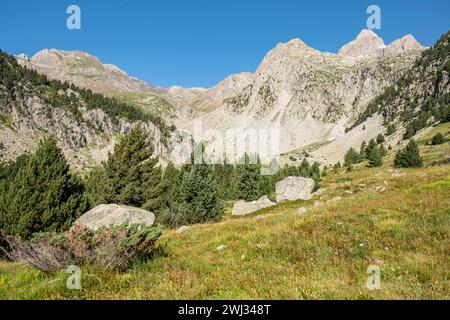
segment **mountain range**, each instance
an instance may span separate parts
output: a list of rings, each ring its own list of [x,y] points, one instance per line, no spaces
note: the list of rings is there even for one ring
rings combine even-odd
[[[95,165],[105,159],[120,134],[129,130],[136,121],[144,122],[157,152],[164,161],[182,162],[189,158],[195,126],[201,123],[207,153],[215,153],[220,145],[233,146],[237,139],[251,139],[246,136],[252,130],[279,131],[278,160],[283,163],[298,162],[305,156],[326,165],[341,161],[347,150],[386,132],[389,124],[396,124],[395,134],[389,135],[387,143],[393,145],[402,139],[408,124],[393,117],[388,123],[382,109],[373,107],[373,102],[392,88],[396,89],[427,52],[435,49],[422,47],[410,34],[387,45],[372,30],[362,30],[353,41],[346,44],[336,53],[321,52],[310,47],[298,38],[278,45],[267,54],[255,72],[246,72],[232,75],[211,88],[157,87],[129,75],[116,66],[102,63],[98,58],[80,51],[42,50],[30,58],[22,54],[15,57],[18,63],[17,68],[26,67],[46,76],[49,88],[53,79],[66,85],[52,94],[71,97],[77,101],[77,116],[62,108],[48,107],[49,91],[43,95],[36,83],[19,83],[22,88],[20,96],[8,92],[8,86],[0,84],[1,140],[4,150],[0,156],[7,160],[34,149],[43,131],[55,134],[72,165],[83,168]],[[88,106],[73,87],[99,94],[148,115],[145,119],[135,119],[108,112],[107,106]],[[441,60],[422,61],[427,66],[419,72],[434,74],[445,71],[439,80],[440,89],[438,93],[419,87],[424,99],[433,95],[445,95],[449,93],[448,71],[444,68],[448,63],[448,32],[443,38],[446,54]],[[218,138],[216,133],[236,128],[236,134]],[[410,87],[419,79],[408,79]],[[409,92],[414,96],[418,92]]]

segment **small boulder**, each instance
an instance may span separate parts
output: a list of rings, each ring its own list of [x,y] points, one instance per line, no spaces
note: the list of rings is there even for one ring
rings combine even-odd
[[[222,251],[227,247],[225,245],[221,245],[217,247],[216,250],[218,251]]]
[[[255,201],[245,202],[247,201],[241,200],[237,201],[234,205],[232,211],[232,215],[237,216],[246,215],[259,210],[265,208],[275,205],[276,203],[272,202],[267,196],[262,196],[262,197]]]
[[[284,201],[305,200],[311,199],[312,195],[312,191],[315,186],[315,182],[313,179],[302,177],[288,177],[283,180],[276,183],[276,199],[277,203]]]
[[[188,226],[182,226],[176,230],[176,233],[180,234],[181,233],[182,233],[190,229],[190,227]]]
[[[102,227],[108,227],[121,225],[125,223],[132,224],[143,224],[147,226],[153,226],[155,218],[154,213],[138,208],[113,204],[102,204],[90,210],[84,214],[75,221],[74,226],[82,226],[92,230],[96,230]]]

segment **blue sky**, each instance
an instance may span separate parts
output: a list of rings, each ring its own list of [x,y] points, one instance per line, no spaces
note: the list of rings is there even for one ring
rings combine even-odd
[[[375,31],[388,43],[411,32],[422,45],[430,46],[444,33],[450,29],[450,0],[373,1],[357,0],[334,1],[266,0],[148,0],[144,1],[66,0],[14,1],[0,0],[0,49],[14,54],[23,53],[31,55],[45,48],[54,48],[66,50],[82,50],[99,57],[103,62],[115,64],[130,74],[158,86],[182,85],[187,87],[196,86],[210,87],[233,73],[255,70],[267,52],[277,44],[298,37],[311,46],[322,51],[336,52],[343,44],[355,38],[361,29],[365,28],[367,18],[366,9],[371,4],[379,5],[381,9],[382,29]],[[66,25],[66,7],[71,4],[77,4],[81,9],[82,30],[67,30]]]

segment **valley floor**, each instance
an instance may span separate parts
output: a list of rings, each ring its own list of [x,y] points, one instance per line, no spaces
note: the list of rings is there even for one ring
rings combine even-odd
[[[82,268],[82,290],[70,290],[66,288],[67,273],[63,272],[48,276],[40,272],[14,263],[0,262],[0,298],[7,299],[450,299],[449,273],[450,197],[450,163],[418,169],[396,169],[392,167],[394,150],[385,157],[382,168],[368,168],[363,164],[356,166],[353,172],[330,172],[321,185],[324,191],[311,200],[285,203],[258,212],[251,216],[234,218],[229,215],[221,223],[196,225],[180,235],[172,230],[166,231],[160,241],[160,249],[153,259],[139,264],[124,273],[109,272],[90,267]],[[421,150],[427,164],[450,157],[450,147],[448,143],[438,146],[425,146],[422,141]],[[367,269],[371,264],[381,268],[381,287],[377,290],[366,289]],[[449,125],[435,129],[430,135],[437,130],[447,133]],[[306,212],[299,214],[299,208],[306,208]],[[221,245],[226,247],[222,250],[216,250]]]

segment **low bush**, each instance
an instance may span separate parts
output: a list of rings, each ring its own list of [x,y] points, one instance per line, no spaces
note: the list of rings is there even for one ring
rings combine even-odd
[[[445,136],[441,133],[436,133],[438,134],[434,135],[431,141],[431,144],[434,145],[438,145],[442,144],[446,142],[446,140]]]
[[[129,226],[125,225],[109,228],[104,228],[94,231],[79,226],[63,234],[47,233],[35,234],[32,239],[27,240],[17,237],[4,236],[10,248],[9,250],[2,249],[6,256],[10,259],[38,269],[46,273],[51,273],[72,265],[84,265],[88,264],[111,270],[121,271],[131,266],[134,262],[150,257],[155,248],[156,241],[162,233],[162,229],[158,227],[149,227],[142,225],[133,225]]]

